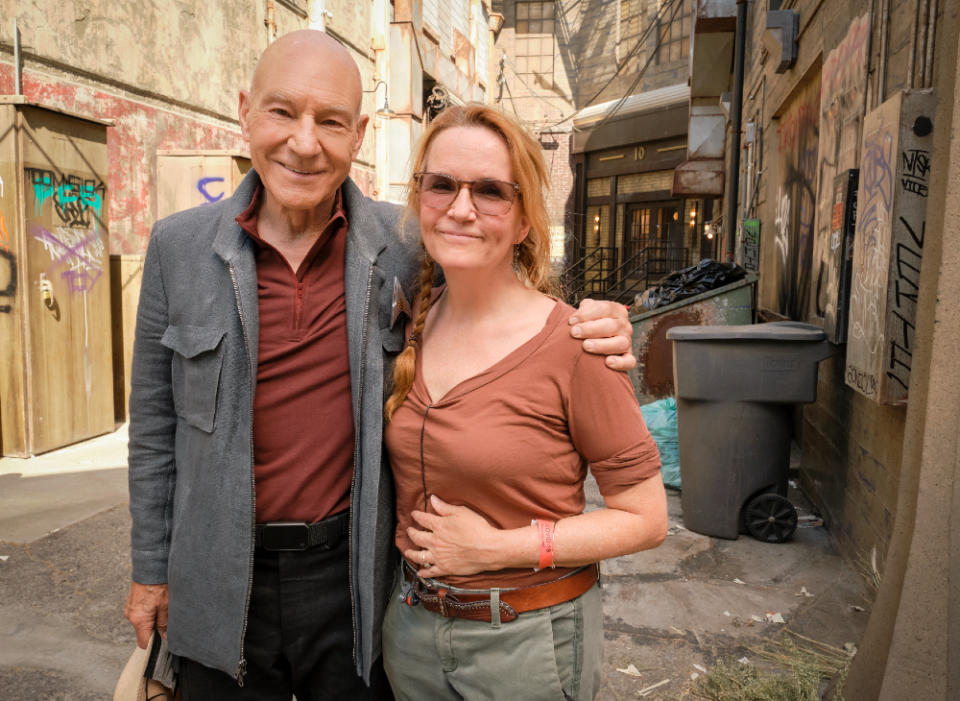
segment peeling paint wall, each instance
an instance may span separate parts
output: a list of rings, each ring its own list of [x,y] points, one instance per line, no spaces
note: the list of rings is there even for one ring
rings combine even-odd
[[[226,1],[199,3],[171,2],[148,3],[91,1],[68,4],[42,0],[13,3],[3,0],[5,21],[0,26],[0,93],[14,94],[12,22],[5,20],[17,15],[24,57],[23,94],[30,100],[97,118],[114,120],[115,126],[108,130],[108,143],[111,237],[111,254],[143,254],[151,227],[156,218],[157,149],[243,150],[236,119],[237,91],[248,82],[257,58],[268,42],[263,3]],[[277,16],[294,14],[278,6]],[[295,18],[301,27],[305,20]]]
[[[204,3],[164,0],[150,3],[91,0],[63,3],[50,0],[0,0],[0,94],[14,94],[12,17],[18,17],[24,58],[23,93],[27,99],[92,117],[115,120],[115,126],[108,130],[111,254],[143,254],[157,211],[157,150],[244,150],[236,117],[238,90],[248,84],[257,60],[274,33],[267,25],[267,3],[259,0],[210,0]],[[332,16],[327,19],[327,30],[345,44],[360,67],[365,89],[373,86],[374,53],[371,47],[371,2],[332,0],[325,3]],[[370,128],[351,175],[366,194],[375,193],[376,131]],[[275,36],[308,26],[306,0],[293,0],[305,12],[297,13],[279,3],[274,3]],[[363,111],[373,114],[378,104],[373,93],[364,96]]]

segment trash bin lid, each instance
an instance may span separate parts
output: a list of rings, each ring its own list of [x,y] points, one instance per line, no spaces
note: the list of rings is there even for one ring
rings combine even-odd
[[[820,327],[800,322],[784,321],[758,324],[723,326],[719,325],[709,326],[677,326],[668,330],[666,335],[667,339],[678,341],[737,340],[815,342],[827,340],[825,332]]]

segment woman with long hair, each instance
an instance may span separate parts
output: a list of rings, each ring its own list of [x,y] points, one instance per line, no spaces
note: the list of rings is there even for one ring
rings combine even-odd
[[[389,423],[385,435],[396,486],[398,546],[403,556],[400,575],[383,626],[384,665],[398,699],[593,699],[601,678],[603,618],[598,583],[598,561],[656,546],[666,537],[667,517],[657,449],[645,427],[628,377],[606,368],[602,357],[585,354],[565,326],[573,308],[551,296],[548,220],[544,197],[548,174],[537,142],[516,122],[488,106],[449,107],[432,122],[417,147],[407,209],[419,218],[423,263],[408,344],[395,363],[393,391],[384,408]],[[588,464],[604,498],[605,508],[584,513],[584,483]],[[438,266],[446,284],[433,289]]]

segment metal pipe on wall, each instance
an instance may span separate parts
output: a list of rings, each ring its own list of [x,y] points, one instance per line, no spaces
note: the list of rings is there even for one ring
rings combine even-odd
[[[730,190],[724,220],[725,259],[731,261],[735,259],[736,231],[739,208],[739,172],[741,139],[743,94],[747,8],[748,0],[737,0],[737,13],[735,43],[735,78],[731,109],[732,133],[730,162],[727,175]]]
[[[267,15],[264,23],[268,29],[268,39],[271,43],[276,38],[277,32],[275,17],[275,5],[274,0],[267,0]]]
[[[938,0],[930,0],[930,4],[927,25],[927,42],[922,87],[929,88],[933,86],[933,63],[935,36],[936,18],[938,7]]]
[[[919,79],[920,87],[924,87],[923,82],[923,77],[926,71],[925,63],[926,51],[928,39],[928,31],[927,18],[929,10],[929,0],[922,0],[919,4],[914,33],[915,38],[919,36],[919,44],[914,42],[914,50],[918,55],[920,60]],[[910,77],[909,88],[917,87],[917,81],[915,77],[915,73],[911,71]],[[911,55],[911,66],[915,66],[916,59]]]
[[[15,95],[22,95],[22,60],[20,34],[17,18],[14,18],[13,24],[14,44],[15,76]]]
[[[876,99],[873,105],[874,108],[883,102],[885,98],[885,89],[887,66],[887,40],[889,13],[889,0],[883,0],[881,7],[880,30],[880,62],[878,72],[878,82],[876,94]]]
[[[914,15],[908,53],[908,61],[905,79],[905,84],[908,89],[913,88],[914,84],[915,67],[916,47],[918,39],[918,34],[920,7],[920,0],[916,0],[914,8]]]

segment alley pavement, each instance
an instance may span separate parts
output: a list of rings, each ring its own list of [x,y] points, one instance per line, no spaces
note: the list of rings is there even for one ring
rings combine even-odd
[[[721,660],[755,660],[753,649],[767,641],[783,638],[789,631],[838,648],[859,642],[869,614],[871,592],[863,575],[838,555],[825,528],[805,510],[803,496],[794,489],[789,496],[807,516],[791,541],[781,544],[762,543],[744,535],[735,541],[710,538],[684,529],[679,493],[669,492],[670,534],[661,548],[608,561],[603,564],[605,643],[604,683],[597,699],[696,699],[697,678]],[[112,698],[112,688],[136,641],[122,613],[130,575],[126,469],[126,430],[30,459],[0,458],[0,696],[6,701],[92,701]],[[594,484],[588,484],[588,509],[602,504]]]

